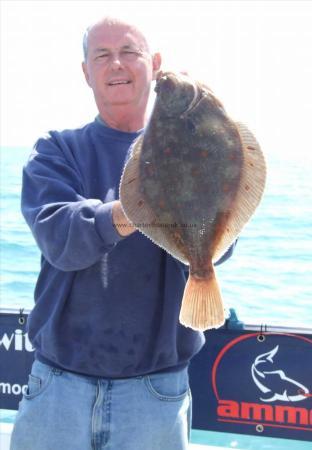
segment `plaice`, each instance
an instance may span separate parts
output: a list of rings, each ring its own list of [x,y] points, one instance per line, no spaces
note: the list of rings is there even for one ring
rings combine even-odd
[[[183,296],[180,317],[181,323],[194,329],[203,330],[220,326],[224,323],[224,309],[221,294],[213,265],[235,240],[258,206],[264,189],[266,174],[264,157],[255,138],[247,127],[230,119],[221,103],[209,88],[186,75],[165,72],[158,78],[156,89],[157,95],[152,115],[145,131],[134,144],[131,156],[126,165],[121,179],[120,198],[125,214],[132,223],[155,243],[181,261],[190,266],[190,273]]]

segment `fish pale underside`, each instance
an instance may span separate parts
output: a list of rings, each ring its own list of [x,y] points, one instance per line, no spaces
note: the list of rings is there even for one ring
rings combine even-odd
[[[168,72],[161,75],[156,85],[157,96],[150,120],[144,132],[135,142],[121,178],[120,189],[120,200],[126,216],[141,232],[174,257],[189,266],[189,275],[184,291],[179,319],[181,324],[196,330],[203,330],[220,327],[225,321],[223,301],[213,265],[226,251],[238,236],[255,211],[262,197],[266,178],[266,169],[264,157],[257,141],[245,125],[232,121],[225,111],[223,106],[209,88],[185,75]]]

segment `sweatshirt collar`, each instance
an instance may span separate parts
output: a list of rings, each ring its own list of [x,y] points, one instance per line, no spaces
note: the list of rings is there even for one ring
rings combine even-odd
[[[126,132],[119,130],[115,129],[111,127],[104,121],[100,115],[101,114],[98,114],[95,119],[96,121],[106,128],[114,129],[115,130],[121,132],[119,133],[136,134],[138,135],[145,129],[143,128],[133,132]]]

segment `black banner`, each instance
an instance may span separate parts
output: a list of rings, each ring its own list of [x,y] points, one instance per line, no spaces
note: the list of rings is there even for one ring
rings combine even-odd
[[[190,369],[191,388],[194,402],[193,417],[193,428],[207,430],[312,441],[312,335],[287,332],[266,332],[223,329],[206,332],[207,342],[202,351],[193,359]]]
[[[27,387],[28,376],[34,357],[34,352],[27,335],[26,330],[26,325],[27,315],[22,312],[16,313],[0,313],[0,409],[10,409],[14,410],[18,408],[18,402],[22,399],[22,394]]]

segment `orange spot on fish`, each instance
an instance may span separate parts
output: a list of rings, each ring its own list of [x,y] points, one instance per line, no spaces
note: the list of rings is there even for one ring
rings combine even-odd
[[[222,191],[226,193],[227,192],[230,190],[230,185],[227,183],[225,183],[222,188]]]
[[[236,152],[232,152],[232,154],[231,152],[228,158],[228,159],[232,161],[236,159],[237,159],[237,155]]]
[[[165,206],[165,202],[161,199],[158,204],[160,208],[164,208]]]
[[[173,235],[174,237],[177,241],[181,241],[181,233],[177,231],[174,231]]]
[[[192,168],[191,173],[192,176],[197,176],[199,174],[199,170],[195,168]]]
[[[168,146],[167,148],[165,148],[163,152],[164,152],[165,155],[170,155],[171,154],[171,150]]]
[[[208,151],[201,151],[200,154],[201,157],[207,157],[208,155]]]

